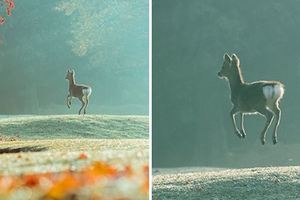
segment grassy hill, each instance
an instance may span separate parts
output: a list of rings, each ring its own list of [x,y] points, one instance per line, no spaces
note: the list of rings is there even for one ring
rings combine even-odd
[[[74,138],[113,139],[148,139],[148,132],[149,126],[148,121],[148,117],[142,116],[122,116],[88,115],[83,116],[73,115],[52,115],[48,116],[22,116],[18,117],[14,116],[1,119],[0,122],[0,136],[13,136],[22,139],[29,139]]]
[[[32,172],[38,172],[45,169],[53,171],[69,168],[68,155],[78,155],[81,151],[90,154],[91,159],[109,160],[108,158],[114,159],[112,155],[120,154],[126,157],[130,157],[138,153],[144,155],[140,157],[142,162],[146,162],[148,158],[147,154],[149,149],[148,138],[148,117],[140,116],[113,116],[91,115],[82,116],[72,115],[55,115],[51,116],[13,116],[4,118],[0,120],[0,134],[2,141],[0,144],[0,157],[2,160],[0,167],[0,173],[5,174]],[[20,157],[30,159],[31,163],[19,158],[17,163],[15,157]],[[76,160],[72,163],[75,167],[78,162]],[[39,163],[43,163],[42,167],[36,167]],[[25,165],[22,160],[27,163]],[[84,162],[80,161],[81,165]]]
[[[176,199],[210,199],[214,200],[259,199],[267,200],[284,199],[292,200],[293,199],[300,199],[300,169],[299,165],[294,167],[267,167],[257,168],[235,169],[193,168],[193,169],[184,168],[176,169],[154,169],[153,188],[153,200]]]

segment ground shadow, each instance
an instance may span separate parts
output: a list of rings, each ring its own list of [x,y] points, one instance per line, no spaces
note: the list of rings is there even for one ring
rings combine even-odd
[[[14,147],[0,148],[0,154],[11,153],[30,152],[38,152],[45,151],[49,148],[45,147],[39,146],[25,146],[23,147]]]

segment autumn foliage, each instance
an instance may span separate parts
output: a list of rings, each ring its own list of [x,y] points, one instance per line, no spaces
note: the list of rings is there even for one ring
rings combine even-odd
[[[12,9],[16,8],[15,7],[14,0],[3,0],[0,4],[0,6],[5,8],[6,14],[7,16],[11,16],[12,14]],[[3,25],[5,23],[6,19],[4,15],[0,15],[0,25]]]
[[[29,174],[14,176],[0,176],[0,199],[10,199],[10,197],[21,190],[24,191],[30,191],[30,199],[93,199],[97,200],[106,199],[122,199],[130,200],[132,196],[126,194],[124,191],[131,189],[130,193],[136,193],[133,195],[139,199],[148,199],[149,175],[149,166],[141,166],[140,169],[135,169],[131,166],[124,166],[120,168],[101,161],[93,161],[91,164],[77,171],[68,170],[61,172],[42,173],[34,174]],[[116,188],[121,185],[122,183],[124,188],[117,191]],[[82,159],[82,154],[78,157]]]

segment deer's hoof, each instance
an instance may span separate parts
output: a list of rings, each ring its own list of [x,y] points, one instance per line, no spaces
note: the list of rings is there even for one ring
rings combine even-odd
[[[274,145],[278,143],[278,142],[277,138],[273,138],[273,143]]]
[[[266,144],[265,143],[265,140],[263,138],[261,141],[262,145]]]
[[[242,134],[238,131],[236,131],[235,134],[240,138],[242,138]]]
[[[243,138],[247,137],[246,136],[246,132],[245,134],[244,130],[240,130],[241,136]]]

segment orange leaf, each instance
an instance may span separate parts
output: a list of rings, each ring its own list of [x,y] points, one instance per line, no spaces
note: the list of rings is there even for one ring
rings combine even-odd
[[[146,177],[146,179],[143,184],[142,186],[142,190],[143,192],[148,193],[149,191],[149,167],[150,166],[146,165],[143,167],[143,171]]]
[[[39,183],[39,177],[36,175],[27,175],[29,176],[25,176],[24,179],[24,185],[28,187],[34,187],[38,185]]]
[[[0,17],[0,25],[3,25],[5,22],[5,18],[1,16]]]
[[[142,187],[142,192],[146,193],[147,195],[149,191],[149,178],[146,178],[146,179],[143,184]]]
[[[149,174],[149,166],[148,165],[144,165],[143,167],[143,171],[147,177]]]
[[[103,162],[97,161],[95,162],[94,162],[88,170],[88,172],[89,172],[94,175],[97,176],[116,176],[117,174],[117,170],[113,167]]]
[[[133,171],[131,166],[129,165],[127,165],[124,170],[123,172],[125,176],[129,176],[128,177],[133,175]]]
[[[81,153],[78,158],[79,159],[87,159],[89,157],[85,154],[83,153]]]
[[[49,197],[55,199],[60,199],[64,197],[67,193],[73,191],[79,187],[80,185],[80,184],[71,174],[67,172],[67,173],[63,175],[63,176],[59,181],[55,182],[48,192],[47,195]]]
[[[14,2],[12,0],[10,3],[9,1],[9,6],[10,8],[14,8],[15,6]]]
[[[11,10],[11,8],[9,7],[7,7],[6,10],[7,15],[10,16],[12,15]]]

